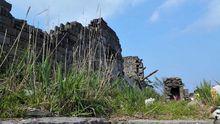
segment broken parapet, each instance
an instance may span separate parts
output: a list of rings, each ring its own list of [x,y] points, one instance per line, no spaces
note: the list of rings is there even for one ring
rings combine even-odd
[[[12,5],[4,0],[0,0],[0,44],[4,49],[3,56],[9,54],[7,60],[3,63],[10,63],[14,56],[15,46],[18,46],[17,52],[18,51],[17,55],[21,55],[24,51],[28,49],[29,44],[35,46],[34,51],[42,58],[46,55],[51,55],[55,63],[65,63],[65,68],[69,68],[74,64],[77,66],[85,65],[90,69],[96,71],[96,70],[105,71],[111,72],[112,75],[117,76],[123,74],[123,61],[121,53],[122,51],[120,43],[118,38],[116,34],[107,24],[102,18],[96,19],[91,21],[89,25],[84,27],[81,23],[75,22],[69,22],[64,25],[56,26],[54,30],[52,30],[48,33],[32,26],[28,25],[26,21],[14,18],[10,13]],[[11,47],[13,49],[10,51]]]
[[[146,86],[146,84],[144,74],[144,70],[146,69],[143,64],[142,59],[141,59],[136,56],[127,56],[129,57],[125,57],[123,58],[124,62],[124,72],[125,76],[127,76],[131,81],[132,83],[132,81],[136,83],[141,89]]]
[[[135,84],[139,86],[140,89],[142,89],[146,87],[154,87],[150,84],[152,83],[148,78],[150,77],[159,71],[160,70],[156,70],[149,74],[150,75],[145,76],[144,72],[146,68],[145,66],[144,68],[143,60],[136,56],[130,56],[126,57],[123,57],[124,63],[124,75],[126,76],[124,76],[128,83],[131,85]]]
[[[35,44],[34,41],[38,41],[36,45],[40,46],[34,49],[40,53],[40,50],[44,41],[49,41],[49,34],[48,36],[46,32],[44,32],[40,29],[35,28],[32,26],[28,25],[26,21],[14,18],[10,12],[12,7],[13,6],[4,0],[0,0],[0,48],[2,52],[0,59],[0,64],[4,64],[1,66],[0,70],[4,70],[8,68],[6,67],[10,64],[13,59],[17,59],[23,55],[24,55],[24,51],[26,51],[28,47],[29,44]],[[5,55],[8,58],[4,60]],[[21,56],[16,56],[19,55]]]
[[[184,85],[181,79],[182,78],[174,77],[172,78],[166,78],[164,81],[164,94],[167,101],[172,100],[183,100],[184,98],[184,89],[183,87]]]
[[[90,23],[89,26],[83,27],[80,23],[76,22],[62,24],[58,27],[59,26],[56,26],[54,31],[52,30],[50,34],[51,38],[52,46],[56,46],[56,44],[59,44],[56,49],[55,60],[59,62],[62,62],[65,58],[66,55],[67,57],[67,65],[70,66],[73,64],[82,66],[82,64],[85,64],[89,69],[94,70],[99,70],[106,71],[106,69],[111,72],[115,76],[124,74],[123,73],[123,61],[121,53],[122,52],[120,43],[118,38],[116,34],[107,24],[101,17],[100,19],[96,19],[91,21],[91,25]]]

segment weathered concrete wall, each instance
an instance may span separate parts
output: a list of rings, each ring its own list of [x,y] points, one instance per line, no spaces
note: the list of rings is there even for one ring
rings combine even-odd
[[[32,26],[27,24],[26,21],[17,19],[12,16],[10,12],[12,5],[8,3],[4,0],[0,0],[0,44],[3,49],[3,57],[10,53],[8,58],[4,63],[9,63],[13,59],[15,54],[20,54],[26,50],[30,50],[30,48],[40,56],[40,58],[44,58],[46,54],[52,54],[53,59],[57,62],[65,64],[65,67],[68,68],[74,64],[77,66],[86,66],[92,70],[98,70],[111,72],[115,76],[123,74],[123,61],[121,53],[122,51],[118,38],[116,34],[107,24],[102,18],[93,20],[91,22],[88,26],[84,27],[80,23],[76,22],[67,23],[56,27],[48,33]],[[17,50],[15,49],[18,45]],[[2,56],[0,60],[2,60]],[[17,51],[17,53],[14,52]]]

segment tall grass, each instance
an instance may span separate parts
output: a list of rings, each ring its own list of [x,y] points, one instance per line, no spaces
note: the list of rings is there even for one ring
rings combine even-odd
[[[110,74],[111,69],[105,69],[106,72],[102,73],[87,70],[85,65],[87,60],[82,60],[83,65],[73,66],[67,71],[66,68],[66,60],[64,64],[60,63],[54,63],[53,60],[54,60],[53,55],[62,40],[65,36],[61,40],[57,42],[54,49],[50,50],[49,48],[50,44],[48,44],[43,51],[47,51],[46,54],[41,55],[41,51],[36,51],[37,39],[38,30],[30,29],[29,36],[32,36],[29,39],[29,43],[23,53],[17,54],[18,49],[20,40],[20,36],[23,31],[23,28],[27,25],[24,23],[18,36],[15,40],[11,47],[5,55],[3,55],[3,48],[4,44],[7,34],[7,29],[3,44],[1,47],[1,56],[0,67],[8,65],[9,68],[0,74],[2,79],[0,90],[0,117],[24,117],[27,111],[31,108],[37,108],[51,112],[55,115],[64,116],[106,116],[111,112],[110,99],[109,99],[111,92],[109,89],[111,88],[110,81],[114,82],[110,80],[111,75]],[[6,63],[6,60],[10,60],[11,63],[10,66]],[[42,61],[38,61],[40,56],[43,56]],[[8,56],[13,55],[13,60]]]
[[[124,115],[123,114],[131,116],[139,113],[143,112],[146,106],[144,101],[149,98],[154,98],[159,101],[160,97],[158,93],[153,90],[155,89],[150,88],[146,88],[142,90],[141,90],[136,86],[131,87],[126,84],[123,85],[119,87],[121,88],[116,88],[116,90],[114,90],[115,96],[113,103],[114,107],[117,111],[116,113],[120,114]],[[121,90],[118,90],[119,89]]]
[[[50,112],[54,116],[108,116],[117,110],[118,102],[120,99],[125,103],[127,98],[131,100],[127,103],[131,106],[131,102],[138,100],[137,103],[138,104],[150,95],[134,88],[128,87],[122,79],[112,78],[112,73],[115,62],[114,55],[109,56],[109,60],[106,59],[105,53],[97,53],[97,48],[101,52],[105,51],[105,49],[99,38],[95,37],[101,32],[92,32],[89,36],[89,49],[81,53],[83,46],[79,45],[73,53],[73,65],[67,69],[66,52],[65,55],[65,61],[61,62],[57,62],[57,49],[65,37],[66,33],[59,41],[56,36],[55,45],[50,42],[44,40],[43,47],[39,50],[37,50],[37,43],[39,42],[37,38],[38,33],[38,29],[29,28],[29,40],[27,45],[23,50],[23,52],[19,52],[20,44],[22,42],[20,38],[24,28],[28,25],[24,22],[20,31],[17,37],[9,49],[3,48],[7,38],[7,29],[5,35],[5,36],[0,53],[0,68],[5,67],[5,70],[1,72],[0,77],[1,77],[0,92],[0,117],[2,118],[25,117],[30,109],[35,108]],[[92,65],[93,61],[99,61],[99,69],[94,71]],[[140,94],[140,99],[139,100],[134,97],[138,94]],[[84,32],[81,31],[82,37],[84,37]],[[83,38],[79,42],[85,42]],[[97,42],[96,46],[93,42]],[[54,45],[54,48],[50,47]],[[98,54],[98,60],[96,58]],[[150,88],[148,92],[151,92]]]
[[[89,38],[88,49],[82,51],[85,38],[85,31],[81,30],[82,39],[79,40],[79,46],[76,47],[73,52],[73,62],[72,66],[67,65],[67,53],[65,53],[65,57],[63,62],[57,62],[57,49],[66,36],[66,34],[59,40],[56,35],[55,44],[46,41],[46,36],[44,36],[43,47],[39,50],[37,50],[37,42],[38,29],[29,28],[29,40],[27,45],[23,52],[18,52],[20,40],[24,27],[28,25],[24,22],[20,31],[17,37],[9,49],[5,50],[5,44],[8,33],[6,29],[4,41],[1,43],[0,56],[0,118],[4,118],[25,117],[30,109],[34,108],[50,112],[54,116],[85,116],[108,117],[112,115],[132,116],[137,115],[148,116],[155,118],[159,118],[169,113],[169,118],[191,117],[198,117],[192,115],[198,113],[197,108],[185,107],[187,102],[173,102],[165,104],[158,93],[153,88],[146,88],[141,90],[135,86],[129,86],[121,77],[115,78],[110,74],[114,71],[115,57],[114,55],[108,56],[108,61],[106,55],[100,52],[106,52],[104,47],[99,38],[95,36],[102,32],[89,32]],[[149,98],[155,98],[156,102],[149,106],[145,106],[144,100]],[[99,67],[95,72],[92,64],[95,60],[99,62]],[[2,66],[6,67],[4,71],[2,71]],[[54,44],[54,48],[50,47]],[[10,55],[14,55],[11,59]],[[98,53],[96,52],[100,49]]]
[[[102,96],[98,91],[100,81],[97,75],[93,73],[93,75],[83,72],[74,71],[74,70],[67,74],[68,76],[64,78],[60,68],[58,68],[57,73],[56,82],[50,74],[50,71],[48,75],[48,66],[43,66],[39,67],[36,73],[38,82],[34,86],[32,83],[31,75],[23,85],[19,86],[19,80],[23,80],[23,78],[13,80],[13,84],[14,83],[18,84],[18,86],[6,86],[0,89],[2,94],[0,104],[0,109],[1,107],[0,113],[1,117],[14,117],[25,116],[25,112],[30,108],[39,108],[42,110],[46,110],[56,115],[69,116],[78,116],[82,115],[87,116],[100,116],[106,113],[107,114],[110,108],[111,108],[107,99],[103,97],[108,91],[102,91]]]
[[[201,101],[205,104],[213,106],[219,106],[220,104],[220,96],[219,94],[215,94],[215,96],[213,96],[211,89],[212,91],[212,87],[211,82],[205,81],[205,80],[199,85],[201,86],[198,86],[195,92],[196,94],[197,99]]]

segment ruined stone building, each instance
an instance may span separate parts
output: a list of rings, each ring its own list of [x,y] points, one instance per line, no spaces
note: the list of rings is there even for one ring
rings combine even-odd
[[[168,78],[164,80],[164,90],[165,98],[168,100],[179,100],[183,99],[183,83],[181,79],[179,78]]]
[[[116,77],[120,75],[128,78],[128,81],[134,82],[141,88],[145,87],[144,66],[142,60],[137,57],[126,57],[122,58],[122,51],[119,39],[116,34],[107,24],[102,18],[92,20],[88,26],[84,26],[78,22],[68,22],[65,24],[61,24],[49,32],[44,31],[40,29],[30,25],[24,20],[18,19],[14,17],[11,13],[12,5],[4,0],[0,0],[0,50],[1,54],[0,59],[0,69],[3,70],[7,69],[13,59],[19,60],[19,55],[23,55],[27,51],[35,53],[39,61],[45,60],[48,55],[53,59],[54,64],[61,63],[65,70],[66,70],[73,66],[80,68],[84,67],[90,70],[110,73],[112,77]]]
[[[146,86],[145,81],[144,72],[145,68],[143,64],[142,59],[138,58],[140,57],[134,56],[130,56],[122,58],[124,59],[124,70],[125,76],[127,76],[132,82],[136,82],[137,84],[141,89]]]
[[[152,83],[148,78],[150,77],[159,71],[160,70],[156,70],[151,73],[147,75],[145,75],[145,73],[146,67],[144,67],[143,60],[141,59],[137,56],[130,56],[126,57],[123,57],[124,62],[123,66],[124,64],[124,75],[125,79],[129,82],[128,83],[132,85],[135,84],[141,89],[145,88],[146,87],[153,87],[152,85],[153,81]]]
[[[88,68],[92,70],[99,70],[104,71],[108,69],[115,76],[123,74],[123,61],[121,53],[122,49],[118,38],[116,34],[107,24],[102,18],[93,20],[91,22],[88,26],[84,26],[77,22],[69,22],[56,27],[48,33],[30,25],[24,20],[17,19],[10,13],[12,5],[4,0],[0,0],[0,40],[1,50],[3,47],[3,53],[0,60],[3,61],[3,57],[8,55],[7,60],[4,60],[4,63],[8,63],[17,55],[21,55],[26,50],[30,48],[36,52],[43,60],[46,55],[51,55],[56,62],[61,63],[65,63],[67,69],[74,64],[78,66],[84,65]],[[3,66],[2,69],[7,66]]]
[[[184,85],[181,79],[177,77],[174,77],[170,78],[166,78],[164,81],[164,94],[167,101],[172,100],[188,100],[189,98],[189,93],[188,89],[184,89]]]

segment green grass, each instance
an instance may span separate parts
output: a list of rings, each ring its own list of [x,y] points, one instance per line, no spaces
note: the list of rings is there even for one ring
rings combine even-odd
[[[147,88],[143,90],[141,90],[137,87],[130,87],[125,85],[120,90],[114,91],[116,95],[113,101],[113,104],[116,111],[117,109],[117,113],[122,114],[123,114],[131,116],[137,114],[137,113],[142,111],[145,107],[146,106],[144,101],[148,98],[154,98],[159,99],[159,94],[155,92],[152,88]]]
[[[113,118],[118,118],[118,117],[122,118],[124,117],[133,118],[154,119],[164,120],[183,119],[207,119],[209,116],[209,112],[205,106],[202,110],[200,106],[196,105],[188,105],[189,101],[174,101],[166,102],[164,101],[162,96],[158,95],[153,89],[148,88],[143,91],[136,89],[128,88],[128,87],[120,91],[118,95],[114,101],[114,105],[116,105],[116,113],[114,113]],[[149,105],[145,105],[144,101],[146,100],[144,99],[151,98],[149,97],[156,98],[156,100],[153,104]]]
[[[51,112],[53,116],[73,116],[96,117],[115,117],[113,116],[121,117],[125,116],[142,118],[159,119],[198,119],[207,117],[207,113],[201,113],[201,109],[197,106],[187,106],[188,102],[187,101],[171,102],[164,102],[163,97],[156,92],[153,88],[148,88],[141,90],[135,86],[128,86],[126,82],[122,79],[112,79],[109,71],[111,68],[104,71],[99,70],[96,72],[89,70],[84,66],[77,68],[73,66],[68,71],[61,65],[65,65],[65,63],[54,63],[51,57],[51,53],[47,53],[40,62],[38,53],[34,53],[34,45],[28,44],[28,49],[21,54],[16,52],[17,48],[11,48],[10,51],[15,49],[15,53],[20,56],[14,56],[15,60],[11,62],[7,68],[8,63],[4,63],[10,53],[0,52],[0,63],[1,65],[5,64],[6,70],[0,69],[0,79],[4,80],[0,85],[0,118],[15,118],[26,117],[27,111],[31,108],[35,108]],[[200,100],[207,100],[206,103],[211,103],[210,94],[210,87],[207,83],[200,86],[198,91],[201,95]],[[149,98],[155,98],[156,100],[154,104],[147,106],[145,104],[145,99]],[[16,41],[15,43],[12,47],[16,46]],[[35,41],[28,41],[31,43]],[[161,85],[160,81],[159,85]]]
[[[150,106],[145,109],[146,113],[146,115],[152,117],[163,120],[166,119],[170,120],[177,119],[204,119],[208,118],[208,112],[203,113],[202,111],[208,111],[202,109],[198,106],[189,106],[187,101],[176,101],[166,102],[157,101],[156,103]]]
[[[212,86],[211,87],[211,82],[206,81],[204,80],[196,89],[197,99],[201,101],[205,104],[212,106],[220,106],[220,95],[217,94],[215,100],[213,97],[211,92]]]
[[[116,116],[121,117],[125,116],[155,119],[199,119],[207,117],[207,113],[201,113],[201,109],[196,106],[187,106],[188,102],[186,101],[174,102],[164,102],[162,97],[152,88],[148,88],[141,90],[135,86],[129,86],[121,79],[116,79],[110,82],[102,74],[102,76],[95,72],[90,72],[73,68],[64,75],[64,73],[61,66],[57,65],[54,69],[49,58],[41,63],[27,64],[24,62],[20,62],[4,74],[4,85],[1,86],[0,91],[0,118],[5,118],[26,117],[26,113],[29,108],[38,108],[42,110],[46,110],[54,114],[52,116],[70,116],[101,117],[112,117]],[[146,98],[155,98],[156,100],[154,104],[146,106],[144,102]]]
[[[60,65],[52,66],[51,62],[49,58],[40,63],[35,62],[33,58],[25,58],[24,54],[24,58],[3,74],[1,74],[4,80],[4,84],[0,88],[0,118],[9,118],[26,117],[26,113],[29,108],[37,108],[51,112],[55,116],[73,116],[96,117],[128,117],[156,119],[202,119],[207,118],[208,112],[202,113],[200,108],[197,106],[188,106],[188,101],[170,102],[164,102],[163,97],[157,93],[154,89],[148,88],[141,90],[135,86],[129,86],[121,79],[110,80],[105,75],[101,75],[97,72],[89,72],[84,69],[77,69],[73,67],[66,74]],[[204,90],[208,93],[201,95],[203,100],[210,97],[208,84],[202,84],[199,90],[202,94]],[[149,98],[155,98],[156,100],[154,104],[146,106],[144,101]]]

